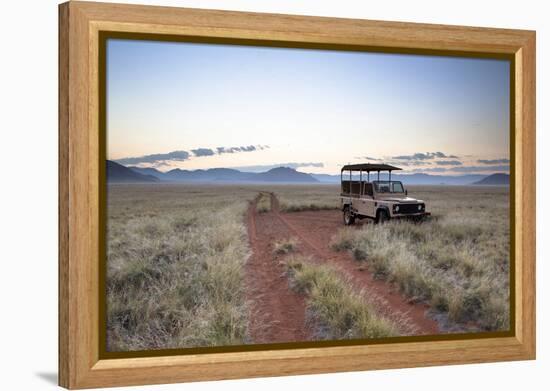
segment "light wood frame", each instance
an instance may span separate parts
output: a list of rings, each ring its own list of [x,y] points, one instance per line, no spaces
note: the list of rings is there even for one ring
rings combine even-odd
[[[535,359],[535,32],[529,31],[282,15],[82,2],[70,2],[59,5],[59,384],[68,388],[83,388],[300,374],[529,359]],[[100,167],[99,143],[98,36],[101,31],[167,34],[209,38],[231,38],[322,45],[344,45],[376,48],[381,47],[398,52],[421,52],[442,51],[502,54],[510,55],[515,64],[512,96],[515,101],[513,123],[515,182],[510,186],[515,196],[515,228],[512,235],[514,256],[514,329],[511,337],[293,349],[136,358],[100,359],[98,348],[99,292],[99,189]]]

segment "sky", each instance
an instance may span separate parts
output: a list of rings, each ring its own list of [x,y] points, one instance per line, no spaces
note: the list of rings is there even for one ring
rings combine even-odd
[[[258,172],[281,166],[288,166],[303,172],[337,174],[344,163],[381,162],[397,165],[409,173],[424,172],[434,174],[455,175],[509,171],[509,81],[510,63],[506,60],[264,47],[109,39],[107,43],[107,158],[128,166],[154,167],[162,171],[178,168],[191,170],[224,167]]]

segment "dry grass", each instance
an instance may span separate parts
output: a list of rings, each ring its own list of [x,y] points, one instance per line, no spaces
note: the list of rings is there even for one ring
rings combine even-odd
[[[350,251],[358,262],[365,262],[378,278],[390,281],[399,287],[400,291],[414,299],[428,302],[434,309],[447,315],[449,321],[460,324],[474,323],[481,330],[509,330],[509,237],[508,194],[507,188],[484,188],[430,187],[411,190],[410,195],[424,199],[435,217],[429,221],[421,224],[393,221],[384,225],[365,224],[361,229],[342,229],[332,238],[333,249]]]
[[[296,291],[307,295],[307,311],[316,327],[316,339],[332,340],[370,338],[379,338],[399,335],[399,328],[388,318],[381,316],[374,304],[369,301],[364,292],[355,292],[351,287],[351,282],[344,279],[341,275],[331,268],[325,265],[313,265],[310,260],[297,256],[290,259],[287,263],[287,268],[292,288]]]
[[[290,238],[288,239],[284,239],[280,241],[274,243],[273,248],[273,252],[278,255],[283,255],[288,254],[296,250],[297,242],[294,238]]]
[[[242,187],[171,185],[110,185],[108,189],[107,294],[107,339],[109,351],[120,351],[242,344],[247,341],[247,310],[244,295],[243,270],[249,251],[243,217],[247,207],[247,200],[255,197],[257,193],[251,189]]]
[[[339,186],[315,184],[310,186],[298,185],[279,186],[272,188],[279,199],[281,212],[296,212],[310,210],[310,211],[338,209],[341,205],[338,197],[339,193]]]
[[[271,211],[271,196],[269,193],[265,193],[261,192],[258,199],[256,208],[258,213],[266,213],[270,211]]]
[[[109,351],[120,351],[242,344],[250,342],[247,335],[248,311],[245,300],[243,267],[250,253],[243,219],[248,203],[262,191],[268,203],[270,192],[276,192],[286,210],[338,208],[338,186],[306,186],[224,186],[155,184],[151,185],[108,185],[107,285],[107,339]],[[506,330],[509,326],[509,245],[508,192],[505,188],[409,187],[409,195],[424,199],[435,218],[422,224],[392,222],[382,226],[366,224],[360,229],[341,229],[332,240],[338,250],[351,252],[356,259],[382,279],[390,281],[411,298],[428,302],[438,313],[443,314],[450,329],[456,325],[473,324],[483,330]],[[373,310],[372,299],[351,291],[350,284],[330,269],[307,265],[297,257],[289,270],[294,288],[308,293],[308,309],[319,326],[319,338],[330,339],[382,336],[400,334],[399,325],[390,315]],[[296,243],[290,240],[275,243],[273,249],[276,254],[289,254],[295,251]]]

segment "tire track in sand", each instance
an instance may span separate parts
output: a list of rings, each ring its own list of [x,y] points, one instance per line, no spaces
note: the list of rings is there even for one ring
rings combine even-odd
[[[247,300],[250,308],[249,325],[249,335],[252,343],[271,343],[294,342],[311,340],[311,333],[306,324],[305,307],[305,297],[294,292],[290,289],[284,267],[273,253],[273,243],[289,237],[287,228],[281,221],[274,217],[273,212],[257,213],[257,207],[258,197],[248,206],[247,221],[248,233],[252,254],[247,263],[245,275],[247,290]]]
[[[287,230],[305,245],[305,252],[315,256],[315,263],[327,263],[333,265],[343,274],[349,278],[357,290],[366,290],[368,295],[381,307],[383,313],[391,318],[399,319],[408,326],[407,334],[414,335],[431,335],[440,333],[438,323],[427,316],[429,305],[422,303],[414,303],[392,288],[390,284],[374,278],[373,274],[364,268],[360,268],[357,262],[346,252],[335,252],[330,246],[331,237],[342,225],[340,211],[320,211],[281,213],[279,201],[275,195],[271,193],[272,216],[286,226]]]

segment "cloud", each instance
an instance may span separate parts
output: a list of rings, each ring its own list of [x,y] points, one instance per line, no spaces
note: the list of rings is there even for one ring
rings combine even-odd
[[[458,172],[469,173],[467,172],[492,171],[509,171],[511,166],[507,165],[487,165],[485,166],[465,166],[453,167],[449,168],[449,171]]]
[[[266,165],[241,166],[237,167],[230,167],[230,168],[245,172],[264,172],[274,168],[282,167],[286,167],[296,169],[304,167],[314,167],[323,168],[325,163],[319,162],[290,162],[288,163],[282,163]]]
[[[447,170],[446,168],[440,167],[435,167],[431,168],[426,168],[415,170],[413,171],[421,173],[424,172],[446,172]]]
[[[355,157],[356,160],[364,160],[377,161],[381,161],[384,159],[377,158],[366,156],[361,156],[363,157],[359,156],[361,157]]]
[[[124,165],[131,165],[143,163],[156,163],[169,160],[172,161],[183,161],[188,160],[190,156],[189,152],[185,151],[174,151],[169,153],[161,154],[156,154],[146,155],[138,157],[130,157],[114,160],[118,163]]]
[[[228,147],[230,148],[224,147],[217,147],[217,153],[220,154],[227,153],[231,153],[240,152],[240,147]]]
[[[433,163],[440,166],[459,166],[463,164],[463,163],[457,160],[443,160],[441,161],[437,161]]]
[[[218,154],[230,153],[243,152],[249,152],[267,149],[269,149],[269,145],[248,145],[250,146],[228,147],[217,147],[216,149]]]
[[[249,146],[229,147],[218,147],[214,150],[209,148],[200,148],[192,149],[190,152],[186,151],[175,151],[167,153],[146,155],[138,157],[128,157],[114,160],[123,165],[137,165],[144,164],[156,166],[168,165],[167,162],[174,161],[184,161],[189,159],[193,156],[198,157],[212,156],[218,154],[230,153],[249,152],[268,149],[269,145],[247,145]]]
[[[447,155],[441,152],[427,152],[425,153],[415,153],[411,155],[401,155],[392,157],[392,159],[399,160],[432,160],[438,158],[450,158],[457,159],[458,157],[454,155]]]
[[[433,164],[431,162],[423,161],[390,161],[390,164],[396,165],[409,167],[410,166],[420,166],[429,165]]]
[[[428,168],[414,169],[407,172],[414,173],[448,173],[473,174],[484,172],[509,172],[510,168],[509,165],[494,165],[472,166],[464,166],[460,166],[444,167],[434,167]]]
[[[489,160],[483,159],[477,160],[477,163],[484,164],[505,164],[510,162],[510,160],[505,158],[500,158],[502,159],[497,159]]]
[[[211,156],[215,154],[215,153],[212,149],[206,148],[200,148],[191,150],[193,152],[194,156],[200,157],[203,156]]]

